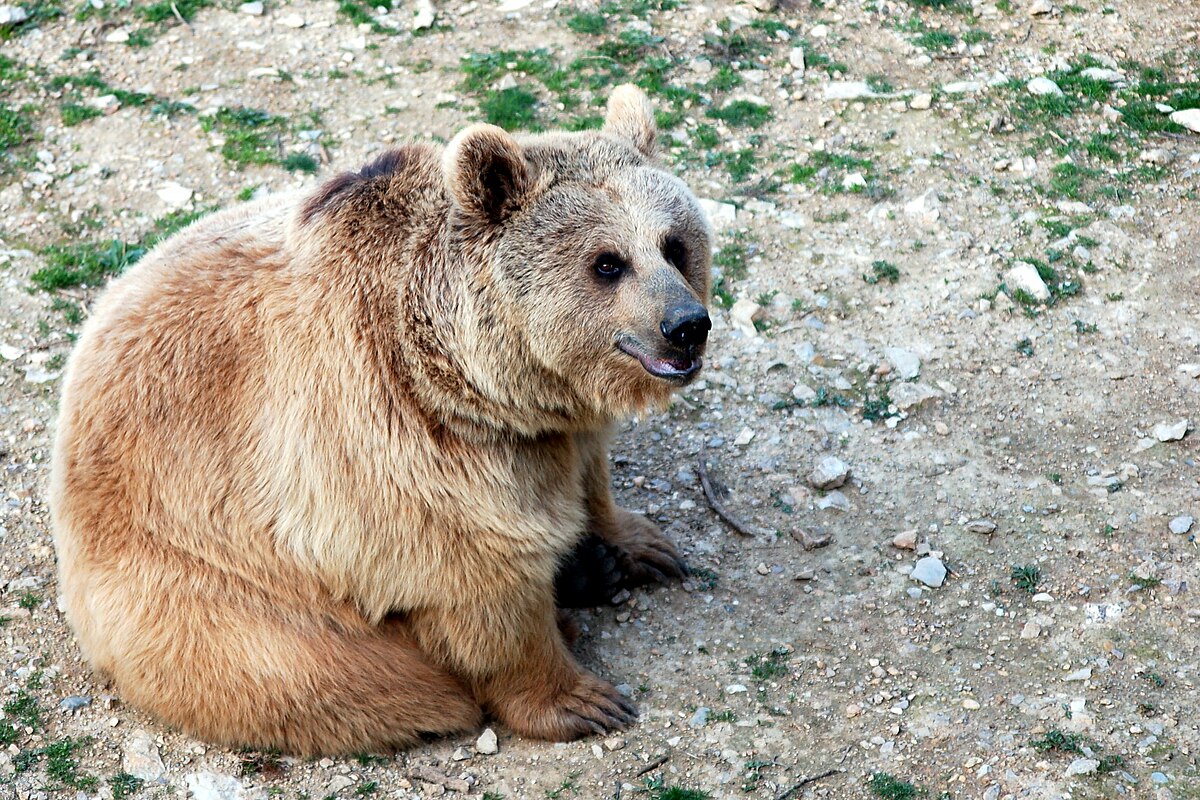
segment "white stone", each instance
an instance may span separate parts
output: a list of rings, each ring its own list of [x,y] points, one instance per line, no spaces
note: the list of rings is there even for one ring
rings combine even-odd
[[[827,84],[824,88],[824,100],[850,100],[873,97],[875,94],[868,84],[862,81],[837,81]]]
[[[911,574],[913,579],[933,588],[937,588],[942,586],[947,575],[947,571],[944,565],[937,557],[927,556],[918,560]]]
[[[1200,132],[1200,108],[1193,108],[1174,112],[1170,114],[1170,121],[1194,132]]]
[[[1177,371],[1191,378],[1200,378],[1200,363],[1186,363],[1178,366]]]
[[[728,694],[736,694],[745,693],[748,691],[746,685],[736,684],[732,684],[725,687],[725,692]]]
[[[1059,86],[1052,80],[1043,76],[1039,76],[1029,81],[1026,88],[1032,94],[1036,96],[1060,96],[1064,93]]]
[[[1091,667],[1084,667],[1069,674],[1063,678],[1063,682],[1081,682],[1089,680],[1092,676],[1092,671]]]
[[[235,777],[207,771],[187,774],[185,780],[187,791],[191,793],[193,800],[265,800],[267,794],[261,789],[255,789],[249,790]]]
[[[859,188],[865,188],[867,185],[866,179],[861,172],[852,172],[843,177],[842,184],[843,189],[852,190]]]
[[[754,337],[758,335],[758,331],[753,322],[762,315],[762,307],[748,298],[740,298],[734,304],[730,312],[730,317],[735,327],[748,337]]]
[[[806,68],[806,61],[804,47],[794,47],[790,49],[788,58],[790,66],[799,73],[803,74]]]
[[[755,431],[748,427],[743,427],[734,440],[734,444],[737,446],[746,446],[755,438]]]
[[[498,753],[498,738],[493,729],[487,728],[477,739],[475,746],[477,752],[484,755],[492,755]]]
[[[919,376],[921,367],[920,358],[914,353],[906,349],[895,347],[889,347],[884,350],[884,356],[900,378],[904,380],[910,380]]]
[[[124,28],[119,28],[107,34],[104,38],[105,42],[110,43],[127,43],[130,38],[130,34],[128,30]]]
[[[413,31],[431,28],[434,23],[436,16],[435,10],[430,0],[417,0],[416,5],[417,7],[411,23],[411,28]]]
[[[122,763],[123,771],[144,781],[151,782],[156,782],[165,776],[166,770],[152,734],[144,730],[136,730],[124,744]]]
[[[698,202],[713,228],[719,230],[726,229],[736,224],[737,214],[736,206],[706,198],[699,198]]]
[[[1094,773],[1098,770],[1100,763],[1098,759],[1084,758],[1079,758],[1072,761],[1066,771],[1066,777],[1070,777]]]
[[[941,216],[941,201],[936,190],[930,189],[904,204],[904,210],[906,215],[927,226],[935,225]]]
[[[808,476],[809,483],[815,488],[823,490],[836,488],[841,486],[845,483],[850,471],[848,465],[836,456],[826,456],[818,462]]]
[[[1190,428],[1190,420],[1185,418],[1172,423],[1164,422],[1155,426],[1152,431],[1154,438],[1161,442],[1167,442],[1180,440],[1184,438]]]
[[[283,16],[280,20],[280,23],[286,27],[295,29],[299,29],[305,27],[306,23],[305,19],[299,14],[294,13]]]
[[[957,95],[962,94],[973,94],[979,92],[983,89],[983,85],[977,81],[959,81],[949,83],[942,86],[942,91],[947,94]]]
[[[190,201],[193,195],[193,190],[178,183],[173,181],[168,181],[161,186],[156,192],[157,196],[165,203],[172,208],[178,208]]]
[[[1039,302],[1044,302],[1050,299],[1051,293],[1033,265],[1026,262],[1016,262],[1013,267],[1004,274],[1004,280],[1011,292],[1018,289],[1023,291]]]
[[[25,354],[24,350],[18,347],[6,344],[0,344],[0,358],[1,358],[7,361],[13,361],[21,357]]]
[[[1081,71],[1081,75],[1086,78],[1111,83],[1119,83],[1125,81],[1125,76],[1120,72],[1116,70],[1097,67],[1090,67]]]
[[[850,507],[849,500],[843,492],[836,490],[829,492],[824,496],[817,500],[816,505],[820,510],[832,509],[844,512],[849,511]]]
[[[939,399],[944,395],[941,391],[927,384],[919,382],[899,382],[892,385],[889,390],[889,396],[892,404],[901,411],[907,411],[925,404],[930,401]]]
[[[1024,625],[1020,634],[1020,639],[1036,639],[1041,634],[1042,630],[1041,626],[1037,622],[1029,621]]]
[[[1027,7],[1027,13],[1031,16],[1040,16],[1050,14],[1054,12],[1054,7],[1046,0],[1035,0]]]
[[[1181,535],[1189,532],[1194,524],[1194,518],[1189,515],[1181,515],[1172,519],[1169,524],[1169,528],[1172,533]]]
[[[26,10],[20,6],[4,5],[0,7],[0,27],[15,25],[25,22],[28,18],[28,14]]]
[[[933,100],[932,93],[920,93],[913,96],[908,106],[914,110],[927,110],[931,108]]]
[[[245,14],[257,16],[262,16],[264,13],[264,4],[259,0],[252,0],[254,1],[244,3],[239,6],[239,11]]]

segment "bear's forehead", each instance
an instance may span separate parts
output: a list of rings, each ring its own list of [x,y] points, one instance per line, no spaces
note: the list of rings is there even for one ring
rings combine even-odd
[[[522,143],[526,159],[535,166],[543,179],[548,178],[554,183],[565,182],[602,183],[617,173],[650,165],[648,160],[634,149],[631,144],[612,136],[594,133],[554,134],[532,137]]]

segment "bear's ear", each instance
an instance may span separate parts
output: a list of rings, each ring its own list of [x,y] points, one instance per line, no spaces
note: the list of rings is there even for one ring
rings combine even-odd
[[[652,158],[657,154],[657,129],[653,108],[649,100],[642,90],[631,84],[624,84],[614,89],[608,101],[606,117],[603,130],[630,140],[639,152]]]
[[[462,131],[449,143],[443,155],[443,171],[455,202],[468,214],[493,223],[503,222],[523,204],[531,184],[530,172],[520,147],[513,137],[497,126],[478,123]]]

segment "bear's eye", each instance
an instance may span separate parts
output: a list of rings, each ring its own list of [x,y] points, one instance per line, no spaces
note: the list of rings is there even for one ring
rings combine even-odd
[[[683,241],[675,237],[671,237],[664,243],[663,250],[663,256],[667,262],[671,264],[679,271],[684,271],[687,265],[687,251],[686,246]]]
[[[593,264],[593,268],[597,275],[606,279],[615,279],[621,276],[627,268],[626,262],[619,256],[613,253],[603,253],[596,258]]]

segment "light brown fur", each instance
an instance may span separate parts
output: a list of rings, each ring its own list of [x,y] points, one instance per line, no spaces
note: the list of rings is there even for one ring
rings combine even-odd
[[[619,334],[651,345],[666,298],[683,291],[703,302],[708,295],[709,233],[694,199],[681,183],[652,165],[653,125],[644,96],[627,86],[616,91],[604,132],[514,138],[488,125],[467,129],[443,151],[411,144],[355,174],[336,178],[310,194],[270,198],[213,215],[166,242],[106,290],[70,358],[57,434],[50,498],[67,615],[88,658],[130,702],[205,740],[308,754],[361,751],[476,727],[486,709],[523,736],[563,739],[624,726],[635,713],[617,691],[576,664],[557,627],[553,583],[558,562],[588,530],[618,546],[629,571],[655,577],[678,561],[673,547],[650,522],[615,507],[609,487],[606,434],[615,418],[664,403],[672,387],[613,345]],[[619,248],[636,273],[612,287],[596,281],[589,260],[601,248]],[[681,274],[662,259],[665,233],[683,238],[690,259]]]

